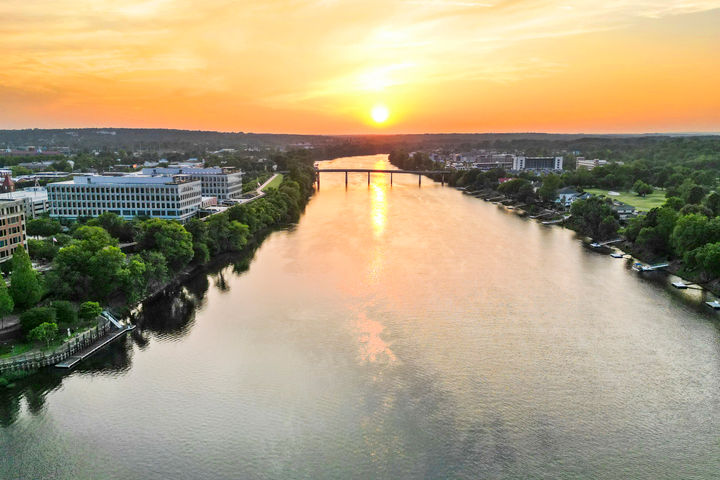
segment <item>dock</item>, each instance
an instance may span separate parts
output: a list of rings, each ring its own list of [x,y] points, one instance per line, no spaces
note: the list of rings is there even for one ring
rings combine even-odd
[[[560,219],[547,221],[542,221],[541,223],[544,225],[552,225],[559,224],[564,222],[570,218],[570,215],[567,215]]]
[[[663,269],[669,266],[669,263],[661,263],[653,265],[646,265],[638,262],[633,265],[632,269],[640,273],[645,272],[649,272]]]
[[[134,325],[123,326],[122,329],[110,334],[76,355],[71,356],[60,362],[55,365],[57,368],[72,369],[79,363],[95,353],[126,333],[134,329]]]
[[[598,248],[622,241],[621,237],[613,240],[602,242],[594,242],[589,245],[593,248]]]
[[[711,301],[705,302],[706,305],[714,309],[715,310],[720,310],[720,302],[717,301],[719,300],[715,300]]]

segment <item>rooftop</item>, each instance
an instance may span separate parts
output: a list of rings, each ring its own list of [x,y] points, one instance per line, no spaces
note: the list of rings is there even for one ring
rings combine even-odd
[[[190,180],[182,175],[174,176],[148,176],[144,175],[122,176],[113,176],[90,175],[86,176],[75,176],[72,181],[56,182],[48,185],[69,185],[73,184],[80,185],[92,184],[107,185],[151,184],[172,184],[185,183]]]

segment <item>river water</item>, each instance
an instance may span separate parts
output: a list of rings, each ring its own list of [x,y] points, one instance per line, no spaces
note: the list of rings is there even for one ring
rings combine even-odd
[[[182,288],[146,306],[134,333],[68,375],[50,370],[0,395],[0,479],[109,479],[536,478],[672,479],[720,477],[720,337],[714,312],[703,310],[701,294],[671,291],[658,273],[639,277],[626,262],[585,249],[573,232],[540,224],[425,179],[419,189],[416,176],[395,175],[392,188],[386,175],[374,175],[369,188],[364,174],[352,174],[346,191],[343,174],[327,174],[296,228],[272,233],[249,260],[240,258],[196,277]],[[385,156],[338,159],[320,167],[389,167]]]

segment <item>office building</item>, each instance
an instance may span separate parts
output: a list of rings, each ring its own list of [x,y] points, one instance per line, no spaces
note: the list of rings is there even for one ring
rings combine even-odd
[[[27,248],[25,215],[22,201],[18,200],[0,199],[0,263],[9,260],[12,256],[15,250],[20,246]]]
[[[519,171],[530,170],[538,173],[556,171],[561,171],[563,167],[563,156],[551,157],[534,157],[516,156],[513,161],[513,171]]]
[[[0,194],[0,199],[7,200],[19,200],[23,202],[26,220],[35,218],[45,212],[49,211],[49,202],[46,188],[42,187],[29,187],[24,189],[12,192]]]
[[[69,218],[88,217],[96,217],[108,211],[127,219],[139,216],[143,216],[177,220],[184,222],[195,214],[201,205],[201,182],[186,175],[162,176],[97,176],[77,176],[71,181],[48,184],[47,188],[51,217],[65,217]]]
[[[172,175],[186,175],[195,180],[201,181],[202,187],[202,196],[209,197],[216,197],[219,202],[226,200],[242,197],[242,172],[232,172],[228,169],[218,168],[195,168],[178,166],[180,167],[168,167],[144,168],[142,171],[143,175],[159,176]]]

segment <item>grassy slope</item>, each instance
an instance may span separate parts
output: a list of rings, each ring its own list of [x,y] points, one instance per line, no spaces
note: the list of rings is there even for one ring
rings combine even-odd
[[[280,184],[281,184],[283,180],[283,176],[282,174],[278,174],[264,189],[265,190],[271,188],[278,188]]]
[[[604,195],[610,198],[618,200],[633,206],[640,211],[646,211],[664,204],[666,199],[664,190],[655,190],[654,193],[641,197],[633,192],[617,192],[621,194],[617,196],[608,195],[608,190],[592,188],[593,189],[586,189],[587,192],[596,195]]]

